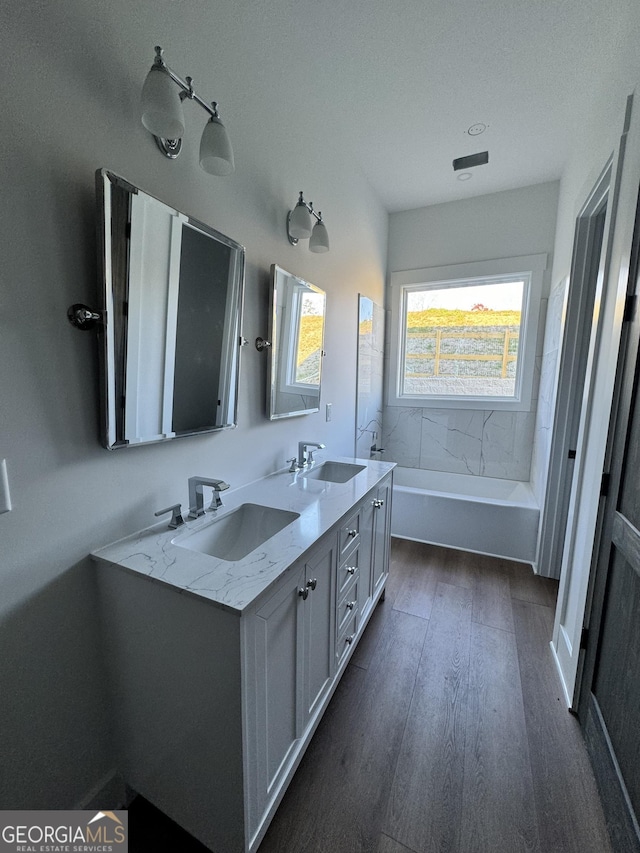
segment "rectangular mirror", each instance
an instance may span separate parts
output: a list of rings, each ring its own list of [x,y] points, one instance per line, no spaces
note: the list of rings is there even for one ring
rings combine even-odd
[[[322,290],[274,264],[271,268],[271,300],[270,339],[271,343],[269,380],[269,416],[271,420],[316,412],[319,411],[321,384],[326,296]]]
[[[105,169],[96,173],[99,226],[99,261],[102,273],[102,294],[106,323],[102,350],[103,378],[103,442],[108,449],[151,443],[236,426],[245,251],[242,246],[208,226],[164,204]]]

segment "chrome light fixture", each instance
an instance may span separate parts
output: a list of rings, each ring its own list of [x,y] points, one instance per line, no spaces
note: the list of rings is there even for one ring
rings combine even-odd
[[[294,209],[289,211],[287,217],[287,236],[291,245],[297,245],[300,239],[309,239],[309,251],[316,253],[321,253],[329,251],[329,241],[327,229],[323,221],[321,212],[316,212],[313,208],[313,202],[307,204],[304,200],[302,191],[300,191],[298,201]],[[317,220],[314,225],[312,217]]]
[[[182,102],[187,99],[195,101],[210,115],[210,119],[205,126],[200,145],[200,165],[204,171],[214,175],[228,175],[235,171],[233,151],[225,128],[220,119],[216,101],[209,104],[195,93],[192,77],[181,78],[164,61],[162,47],[155,46],[156,57],[142,88],[142,123],[153,136],[158,147],[164,155],[171,159],[177,158],[182,148],[182,138],[185,127]]]

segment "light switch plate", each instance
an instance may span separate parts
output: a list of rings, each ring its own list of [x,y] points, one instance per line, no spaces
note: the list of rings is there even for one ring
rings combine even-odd
[[[12,508],[9,487],[6,461],[4,458],[0,463],[0,513],[10,512]]]

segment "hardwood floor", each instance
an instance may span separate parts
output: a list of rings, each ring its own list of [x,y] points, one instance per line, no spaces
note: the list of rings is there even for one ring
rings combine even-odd
[[[323,719],[259,849],[259,853],[518,853],[612,853],[595,784],[577,721],[566,710],[549,650],[557,583],[536,577],[526,565],[394,539],[386,600],[379,604]],[[163,849],[179,849],[185,853],[205,849],[179,830],[166,825]],[[153,848],[135,846],[147,805],[133,803],[130,818],[133,853]]]

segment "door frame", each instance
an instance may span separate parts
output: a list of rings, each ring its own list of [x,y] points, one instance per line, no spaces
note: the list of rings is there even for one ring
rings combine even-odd
[[[540,531],[536,566],[538,574],[559,579],[575,458],[577,453],[582,398],[586,375],[591,336],[596,333],[599,313],[595,297],[604,276],[604,248],[607,209],[609,205],[613,164],[612,154],[576,218],[573,254],[571,266],[570,283],[567,293],[562,346],[559,363],[557,389],[549,465]]]
[[[570,500],[556,616],[551,646],[568,706],[573,708],[577,702],[581,658],[580,647],[593,554],[597,550],[601,516],[601,483],[605,462],[609,415],[613,397],[635,221],[638,186],[640,179],[640,98],[636,110],[632,109],[633,94],[627,98],[623,130],[614,160],[610,201],[605,230],[605,272],[601,295],[596,294],[596,301],[602,299],[600,331],[590,343],[577,452]]]

